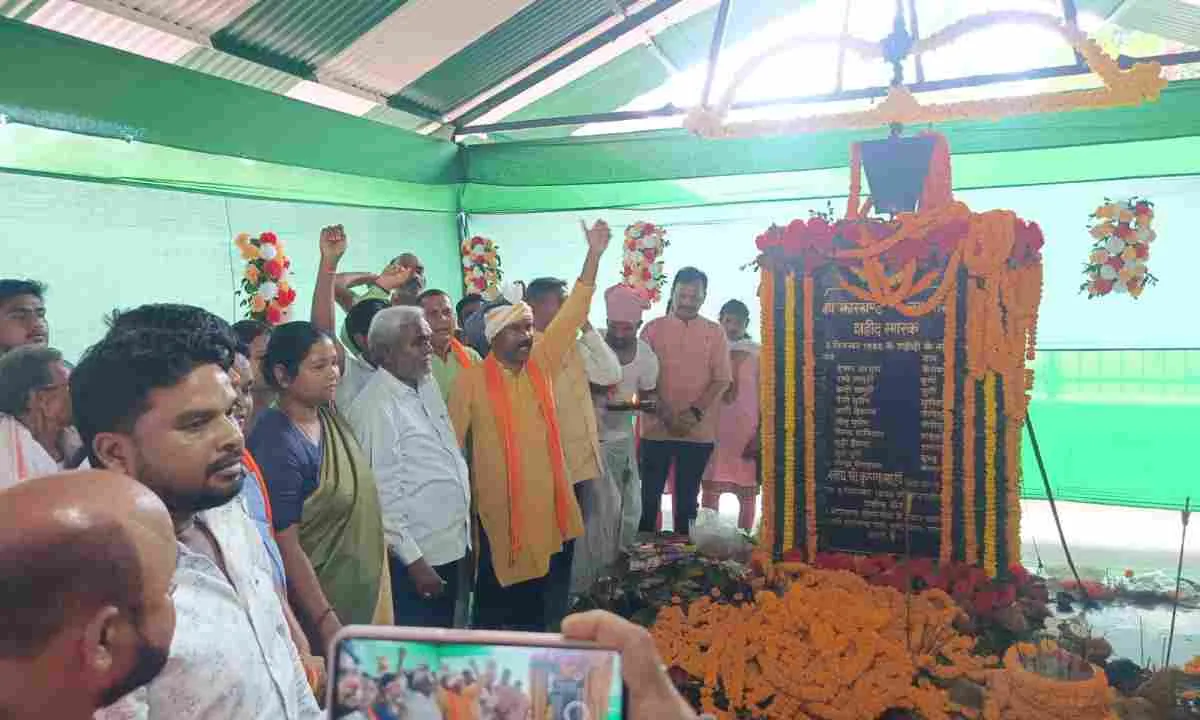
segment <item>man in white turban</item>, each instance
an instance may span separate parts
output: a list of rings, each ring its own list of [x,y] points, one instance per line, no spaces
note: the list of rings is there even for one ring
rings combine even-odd
[[[655,400],[659,368],[658,359],[649,344],[638,338],[643,314],[650,306],[650,301],[642,293],[627,285],[619,284],[608,289],[605,294],[607,317],[606,341],[619,360],[621,371],[620,381],[608,389],[608,404],[628,404],[651,408]],[[619,544],[622,550],[628,551],[634,542],[642,512],[641,482],[638,466],[635,414],[633,410],[603,409],[601,431],[605,471],[619,490],[621,498]]]
[[[577,284],[545,331],[535,341],[533,308],[522,301],[484,311],[484,332],[492,348],[485,361],[460,372],[450,403],[450,415],[461,446],[466,447],[469,433],[476,505],[481,525],[475,627],[535,631],[547,629],[547,596],[555,587],[566,593],[568,583],[551,583],[551,559],[583,531],[580,509],[571,486],[555,402],[554,379],[566,355],[573,347],[591,302],[599,260],[612,235],[607,225],[601,221],[585,231],[589,251]]]

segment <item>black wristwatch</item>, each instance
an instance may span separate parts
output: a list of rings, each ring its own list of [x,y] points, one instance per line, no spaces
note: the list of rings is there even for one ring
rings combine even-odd
[[[694,416],[697,422],[703,421],[704,415],[704,411],[699,408],[695,406],[690,406],[690,411]]]

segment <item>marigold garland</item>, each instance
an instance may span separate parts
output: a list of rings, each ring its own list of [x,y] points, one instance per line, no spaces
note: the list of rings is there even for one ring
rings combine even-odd
[[[806,273],[803,277],[803,362],[805,453],[804,482],[805,493],[806,545],[807,557],[810,562],[814,561],[817,553],[816,495],[816,487],[815,392],[815,360],[813,331],[814,313],[813,301],[814,283],[812,276]]]
[[[238,294],[241,298],[240,305],[246,308],[246,318],[278,326],[287,316],[288,309],[296,301],[296,293],[287,280],[292,262],[284,252],[284,244],[275,233],[267,231],[256,237],[243,233],[236,236],[234,242],[242,258],[246,263]]]
[[[983,716],[984,720],[1058,720],[1062,718],[1083,718],[1099,720],[1117,720],[1111,709],[1114,692],[1109,687],[1104,671],[1095,666],[1086,665],[1085,678],[1078,680],[1050,677],[1038,672],[1038,666],[1045,664],[1057,667],[1061,663],[1073,665],[1080,661],[1063,652],[1051,641],[1044,641],[1039,647],[1025,642],[1014,644],[1004,653],[1004,670],[989,672]],[[1034,669],[1027,667],[1032,662]]]
[[[795,517],[796,427],[797,418],[796,405],[796,275],[788,275],[785,280],[785,339],[784,396],[785,402],[784,413],[784,509],[783,546],[786,550],[795,546]],[[806,514],[811,514],[811,509],[806,508]]]
[[[948,693],[931,682],[965,678],[982,681],[994,659],[973,656],[974,638],[955,631],[954,624],[965,616],[945,592],[933,590],[907,596],[891,588],[871,585],[854,573],[763,561],[768,583],[786,582],[786,590],[758,592],[752,603],[724,604],[706,597],[685,607],[677,604],[662,609],[651,631],[664,662],[704,681],[700,709],[719,718],[752,717],[770,720],[859,720],[878,717],[891,708],[912,710],[927,720],[947,720],[955,708]],[[718,690],[724,695],[724,707],[717,705]]]
[[[776,414],[775,391],[776,376],[775,357],[775,344],[776,330],[774,321],[775,299],[775,275],[770,269],[764,268],[761,274],[759,293],[761,302],[762,342],[760,357],[760,469],[762,481],[763,516],[760,533],[761,546],[769,548],[773,547],[776,530],[775,525],[775,418]]]
[[[955,374],[957,350],[957,308],[958,304],[957,285],[957,274],[952,275],[948,273],[942,282],[947,286],[943,343],[943,381],[942,414],[943,418],[941,479],[941,536],[940,559],[943,564],[952,561],[953,541],[954,453],[953,437],[955,400]]]
[[[976,385],[973,379],[966,377],[964,383],[962,422],[963,430],[963,512],[964,560],[969,563],[978,564],[979,560],[976,529],[975,502],[976,496],[975,485],[975,415]]]
[[[997,508],[996,463],[997,435],[996,420],[997,401],[996,392],[997,375],[993,372],[989,372],[983,381],[984,393],[984,416],[985,434],[984,441],[985,497],[986,506],[984,522],[984,567],[990,577],[997,576]]]

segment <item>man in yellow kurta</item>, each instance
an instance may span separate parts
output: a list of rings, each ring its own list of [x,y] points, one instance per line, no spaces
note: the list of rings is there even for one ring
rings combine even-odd
[[[578,282],[545,332],[535,340],[532,309],[523,302],[486,310],[486,334],[492,350],[485,361],[460,372],[452,397],[449,411],[461,445],[465,447],[468,434],[472,436],[472,483],[481,525],[475,627],[536,631],[546,629],[547,590],[552,557],[584,531],[580,511],[571,486],[555,404],[554,379],[586,318],[594,290],[599,259],[608,245],[612,232],[602,220],[586,231],[588,253]]]

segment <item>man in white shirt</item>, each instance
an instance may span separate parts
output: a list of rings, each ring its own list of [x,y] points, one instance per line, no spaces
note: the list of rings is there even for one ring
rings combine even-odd
[[[627,285],[616,285],[606,290],[607,327],[605,339],[621,363],[621,380],[608,389],[608,403],[630,403],[635,399],[643,405],[654,401],[659,371],[658,359],[649,344],[638,338],[643,313],[649,306],[648,300]],[[608,410],[602,406],[601,442],[606,472],[621,492],[620,548],[626,551],[633,545],[641,516],[641,482],[638,470],[634,412],[629,410]]]
[[[177,624],[167,666],[153,682],[97,714],[98,720],[226,720],[317,720],[322,717],[292,641],[274,584],[269,557],[239,495],[245,474],[242,462],[243,438],[232,414],[237,396],[228,375],[236,344],[227,323],[198,308],[184,308],[192,312],[173,315],[171,323],[123,326],[89,349],[71,377],[71,392],[77,423],[94,467],[113,470],[134,478],[157,494],[171,513],[179,557],[174,577]]]
[[[10,486],[33,478],[56,473],[69,462],[68,431],[73,421],[68,382],[70,372],[59,351],[42,345],[27,345],[11,350],[0,357],[0,488]]]
[[[456,601],[463,594],[470,534],[470,490],[467,466],[459,448],[438,384],[431,373],[432,351],[431,330],[419,307],[392,307],[376,314],[368,335],[368,350],[379,367],[350,409],[347,417],[375,473],[389,550],[395,620],[398,625],[445,627],[453,626]]]

